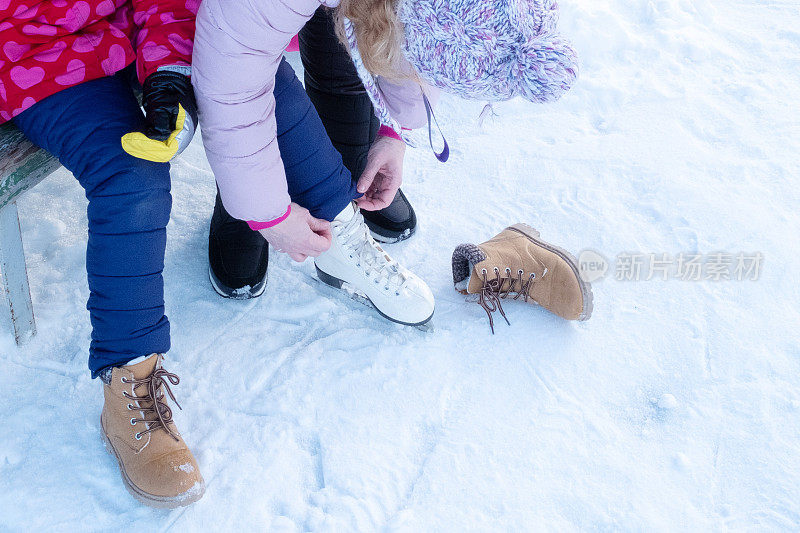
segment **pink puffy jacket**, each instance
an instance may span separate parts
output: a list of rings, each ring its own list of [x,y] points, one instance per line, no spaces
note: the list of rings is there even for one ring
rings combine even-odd
[[[277,68],[288,44],[321,5],[335,7],[339,0],[203,0],[197,17],[193,59],[193,82],[199,107],[201,130],[208,159],[217,180],[224,205],[233,216],[242,220],[267,222],[278,218],[285,213],[290,202],[284,170],[278,146],[273,92]],[[386,100],[391,114],[404,128],[421,127],[427,119],[420,85],[411,81],[395,83],[379,78],[378,85]],[[428,96],[435,96],[435,89],[425,87]]]

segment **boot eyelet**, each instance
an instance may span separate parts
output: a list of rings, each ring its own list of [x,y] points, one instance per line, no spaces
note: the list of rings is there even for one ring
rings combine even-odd
[[[141,433],[136,433],[134,436],[134,438],[138,441],[139,441],[143,438],[142,437]]]
[[[524,270],[522,269],[518,269],[518,274],[522,275],[523,273],[524,275]]]
[[[505,271],[509,276],[511,273],[511,269],[507,267],[505,270]]]
[[[129,403],[128,405],[127,403],[127,409],[129,410],[133,410],[133,405]]]
[[[131,426],[135,426],[136,424],[136,420],[135,418],[131,418],[130,420],[130,424]]]
[[[500,272],[498,268],[497,267],[493,267],[495,268],[493,269],[495,273],[499,273]]]
[[[120,378],[121,383],[126,384],[129,382],[123,377]]]
[[[531,279],[535,279],[536,278],[536,274],[535,273],[531,273],[530,276]]]
[[[483,268],[481,270],[482,274],[486,274],[487,273],[487,269]]]

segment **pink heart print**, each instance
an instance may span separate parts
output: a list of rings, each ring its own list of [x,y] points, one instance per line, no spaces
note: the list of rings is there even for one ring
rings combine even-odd
[[[186,0],[185,5],[186,9],[190,11],[191,13],[196,14],[198,11],[200,3],[200,0]]]
[[[185,38],[180,35],[176,33],[173,33],[168,36],[169,43],[170,42],[178,53],[187,56],[191,56],[192,51],[193,43],[192,39]]]
[[[125,50],[120,44],[114,44],[109,49],[109,57],[101,62],[104,72],[108,75],[112,75],[125,67]]]
[[[14,41],[7,41],[3,46],[3,50],[8,59],[14,62],[19,61],[22,57],[31,47],[29,44],[20,44]]]
[[[39,52],[33,56],[36,60],[41,62],[52,63],[57,61],[63,52],[67,47],[66,43],[62,40],[60,40],[55,43],[55,45],[49,49],[45,51]]]
[[[78,53],[86,53],[93,52],[94,48],[88,38],[84,35],[79,35],[73,42],[72,46],[72,50]]]
[[[7,9],[10,4],[10,1],[12,0],[0,0],[0,10],[4,10]]]
[[[146,39],[149,32],[150,31],[146,28],[139,31],[136,37],[136,46],[137,48],[141,48],[142,44],[145,40]]]
[[[64,18],[56,20],[53,25],[62,27],[70,32],[74,32],[83,27],[91,14],[91,8],[87,2],[80,0],[82,1],[75,2],[67,11]]]
[[[99,3],[95,9],[95,11],[98,15],[102,17],[106,17],[109,15],[113,14],[116,9],[115,3],[110,0],[104,0]]]
[[[156,45],[154,42],[150,41],[141,46],[140,52],[145,61],[151,62],[152,61],[156,61],[167,57],[170,53],[169,49],[162,45]]]
[[[66,73],[56,77],[55,80],[59,85],[70,86],[76,85],[84,80],[85,76],[85,64],[81,61],[77,59],[73,59],[68,64]]]
[[[33,35],[54,36],[57,32],[57,28],[54,26],[45,24],[39,25],[30,24],[26,24],[22,29],[22,33],[28,35]]]
[[[91,15],[91,9],[90,4],[82,0],[79,0],[73,4],[72,11],[75,15],[78,21],[78,27],[82,27],[88,20]]]
[[[45,73],[44,69],[38,66],[28,69],[22,66],[15,66],[10,71],[10,78],[18,87],[24,90],[29,89],[43,80]]]
[[[16,18],[25,19],[32,18],[38,12],[39,6],[35,5],[29,9],[27,5],[19,5],[15,11],[13,17]]]
[[[6,101],[7,97],[7,95],[4,84],[3,83],[1,79],[0,81],[0,100]]]
[[[20,113],[34,105],[37,101],[31,97],[26,97],[22,102],[20,108],[15,109],[12,113],[12,118],[20,114]]]

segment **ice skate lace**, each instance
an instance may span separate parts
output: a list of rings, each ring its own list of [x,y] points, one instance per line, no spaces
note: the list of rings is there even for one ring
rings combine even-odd
[[[479,295],[478,302],[487,314],[492,334],[495,334],[492,313],[498,310],[509,326],[510,324],[500,301],[515,292],[513,299],[518,300],[521,295],[526,303],[529,297],[529,291],[536,279],[536,273],[530,273],[526,281],[523,277],[525,272],[521,269],[517,269],[517,278],[512,277],[512,272],[510,268],[505,269],[506,276],[501,276],[501,270],[495,267],[494,270],[495,278],[489,278],[487,269],[482,269],[481,274],[483,282]],[[505,282],[508,281],[508,287],[504,289]]]
[[[133,379],[121,378],[121,382],[133,384],[133,390],[142,385],[146,387],[146,393],[142,396],[136,396],[123,390],[123,396],[135,402],[137,409],[143,413],[144,418],[131,418],[131,426],[142,422],[146,424],[146,430],[136,433],[135,438],[139,441],[144,435],[163,428],[171,437],[177,441],[179,437],[172,430],[169,425],[172,421],[172,412],[165,401],[164,390],[176,405],[181,408],[170,388],[169,384],[176,385],[180,383],[179,377],[175,374],[168,372],[162,368],[157,368],[149,377],[142,379]],[[133,406],[129,404],[128,409],[133,411]],[[146,418],[152,414],[155,418]]]
[[[352,259],[356,261],[356,266],[362,270],[367,278],[371,280],[386,292],[394,290],[397,295],[405,285],[407,278],[404,269],[379,246],[371,236],[360,212],[357,210],[350,220],[344,223],[334,220],[331,225],[333,230],[338,236],[338,243],[346,254]]]

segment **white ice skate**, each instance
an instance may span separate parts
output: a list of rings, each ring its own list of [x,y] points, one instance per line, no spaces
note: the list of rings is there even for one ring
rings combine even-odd
[[[360,212],[354,205],[350,204],[331,222],[332,240],[331,248],[315,259],[318,277],[324,282],[334,287],[342,289],[353,295],[368,299],[381,315],[392,321],[406,325],[419,326],[428,322],[434,314],[434,298],[430,289],[423,280],[400,265],[387,254],[372,238]]]

